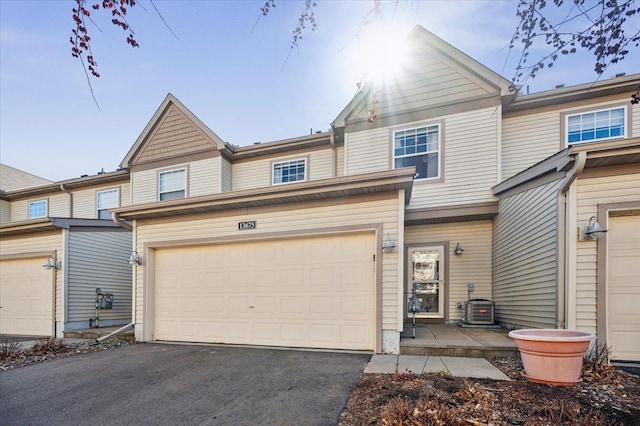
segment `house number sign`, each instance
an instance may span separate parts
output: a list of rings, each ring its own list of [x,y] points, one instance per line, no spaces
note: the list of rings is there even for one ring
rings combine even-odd
[[[244,221],[238,223],[238,230],[246,230],[255,229],[256,227],[256,221]]]

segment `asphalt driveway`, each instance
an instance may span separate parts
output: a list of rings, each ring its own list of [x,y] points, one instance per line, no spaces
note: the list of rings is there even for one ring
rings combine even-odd
[[[335,425],[353,387],[359,379],[371,355],[251,348],[154,344],[137,344],[121,348],[61,359],[0,373],[0,425],[298,425]]]

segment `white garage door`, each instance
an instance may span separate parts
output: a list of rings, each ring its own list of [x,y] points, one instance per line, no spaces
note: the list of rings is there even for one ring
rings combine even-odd
[[[0,261],[0,334],[47,336],[52,336],[52,272],[41,267],[44,261],[41,257],[31,259],[16,259]]]
[[[627,360],[640,361],[640,299],[640,216],[626,216],[624,217],[612,217],[609,222],[608,249],[609,261],[607,269],[608,273],[608,343],[613,349],[612,358],[618,360]]]
[[[154,339],[159,340],[324,348],[373,350],[375,345],[375,286],[374,237],[372,233],[192,247],[157,249],[155,260]]]

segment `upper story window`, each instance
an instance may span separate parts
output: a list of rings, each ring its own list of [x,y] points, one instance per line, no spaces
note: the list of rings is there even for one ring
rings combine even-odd
[[[617,108],[601,110],[571,115],[566,116],[567,138],[568,145],[579,143],[618,138],[622,138],[626,137],[625,128],[626,107],[619,107]]]
[[[97,205],[97,219],[110,219],[111,215],[108,209],[110,208],[114,208],[119,206],[119,189],[112,189],[110,190],[98,191],[96,195]]]
[[[272,170],[272,184],[275,185],[302,181],[306,181],[306,159],[298,159],[294,160],[273,163]]]
[[[41,200],[29,202],[28,207],[28,215],[29,219],[31,219],[47,217],[48,202],[45,198],[45,200]]]
[[[162,172],[159,175],[159,200],[166,200],[177,199],[186,197],[186,169],[180,169]]]
[[[393,134],[394,142],[394,168],[400,168],[414,166],[416,167],[416,179],[428,179],[440,177],[440,124],[404,130],[395,131]]]

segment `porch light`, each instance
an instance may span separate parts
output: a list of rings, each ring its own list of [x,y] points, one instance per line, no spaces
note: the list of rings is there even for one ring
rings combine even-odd
[[[588,226],[584,229],[583,236],[584,240],[593,240],[602,237],[608,230],[602,228],[598,222],[596,216],[592,216],[589,220]]]
[[[137,251],[133,251],[130,256],[128,260],[128,263],[132,266],[137,265],[135,264],[140,265],[142,264],[142,260],[141,256],[138,255]]]
[[[386,238],[382,247],[383,252],[386,253],[391,253],[396,248],[395,243],[391,240],[390,235],[388,232]]]
[[[461,255],[463,252],[464,251],[460,245],[460,243],[458,242],[454,250],[454,253],[457,255]]]
[[[45,264],[41,266],[43,266],[46,270],[52,270],[50,269],[58,270],[61,268],[61,264],[57,260],[57,255],[55,251],[47,260]]]

